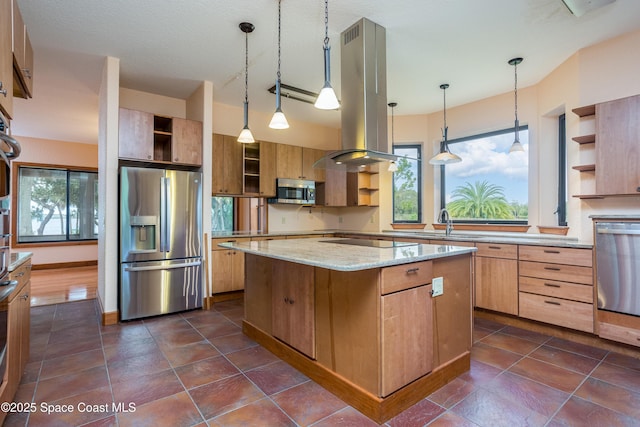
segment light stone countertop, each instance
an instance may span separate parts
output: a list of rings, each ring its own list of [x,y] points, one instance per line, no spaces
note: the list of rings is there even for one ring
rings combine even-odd
[[[19,267],[25,262],[32,257],[33,253],[31,252],[11,252],[11,257],[10,262],[8,266],[8,270],[9,272],[13,271]]]
[[[345,241],[351,239],[321,238],[309,238],[307,239],[256,241],[244,242],[225,242],[218,246],[235,249],[243,252],[327,269],[342,271],[356,271],[410,263],[426,260],[471,253],[477,248],[445,245],[420,244],[416,243],[395,247],[385,248],[351,245],[327,242],[336,240]]]

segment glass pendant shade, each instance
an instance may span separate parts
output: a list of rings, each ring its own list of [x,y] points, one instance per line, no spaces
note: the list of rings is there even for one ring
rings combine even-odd
[[[283,112],[279,109],[277,109],[272,117],[272,118],[269,124],[269,127],[273,129],[285,129],[289,128],[289,125],[287,120]]]
[[[518,109],[517,86],[517,65],[523,61],[523,58],[517,57],[519,58],[514,58],[508,61],[509,65],[514,66],[514,89],[515,111],[515,119],[514,128],[515,136],[514,141],[512,145],[509,150],[509,153],[519,152],[523,152],[525,151],[523,146],[519,140],[519,130]]]
[[[255,143],[255,140],[248,126],[248,93],[248,34],[252,32],[255,28],[253,24],[246,22],[242,22],[239,26],[241,30],[245,33],[245,97],[243,106],[244,120],[244,125],[237,140],[239,143]]]
[[[249,128],[248,127],[244,127],[241,131],[241,132],[237,140],[238,142],[243,143],[255,143],[255,140]]]
[[[398,168],[398,167],[395,161],[390,161],[389,164],[388,171],[391,172],[396,172]]]

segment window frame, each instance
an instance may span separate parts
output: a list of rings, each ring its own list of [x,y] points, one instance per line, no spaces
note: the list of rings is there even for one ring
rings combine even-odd
[[[13,161],[11,165],[11,226],[11,246],[17,248],[42,247],[69,246],[84,245],[95,245],[98,241],[98,236],[94,239],[82,239],[51,241],[29,242],[19,242],[17,231],[18,224],[19,168],[27,168],[65,171],[67,175],[67,187],[69,184],[68,180],[70,172],[81,172],[94,173],[98,174],[98,168],[79,166],[48,164],[25,162],[17,162]],[[68,237],[68,220],[67,222],[67,239]],[[67,191],[67,206],[69,196]]]
[[[556,214],[557,212],[557,226],[567,226],[567,206],[568,202],[567,197],[567,161],[566,126],[566,116],[563,112],[558,118],[558,197]]]
[[[422,160],[422,143],[412,143],[410,144],[392,144],[392,153],[395,154],[395,149],[408,148],[415,148],[417,151],[417,177],[416,177],[418,188],[418,200],[417,204],[418,208],[418,216],[417,220],[395,220],[395,172],[393,173],[392,180],[392,222],[399,224],[420,224],[423,220],[423,212],[422,208],[423,200]]]
[[[509,128],[476,134],[447,141],[451,151],[455,153],[455,149],[450,147],[455,144],[466,141],[510,133],[515,133],[515,127],[511,127]],[[528,220],[501,220],[479,219],[466,219],[462,220],[452,219],[452,223],[479,224],[503,224],[528,225],[529,221]],[[446,192],[445,165],[440,165],[440,211],[446,207]],[[529,125],[519,125],[519,130],[529,130]]]

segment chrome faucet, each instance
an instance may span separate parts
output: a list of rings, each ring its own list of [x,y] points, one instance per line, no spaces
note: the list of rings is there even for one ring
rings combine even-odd
[[[438,222],[442,223],[446,223],[445,231],[445,235],[448,236],[450,235],[453,229],[453,224],[449,213],[446,208],[444,208],[439,212]]]

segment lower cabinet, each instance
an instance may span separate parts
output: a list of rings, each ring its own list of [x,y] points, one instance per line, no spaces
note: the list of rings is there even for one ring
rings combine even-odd
[[[282,261],[272,263],[273,280],[272,285],[272,332],[273,336],[283,341],[312,359],[316,359],[315,322],[314,267]]]
[[[476,243],[477,250],[475,262],[475,306],[491,310],[514,315],[518,315],[518,245]]]
[[[0,402],[11,402],[17,390],[29,359],[30,331],[30,278],[31,262],[29,260],[10,273],[9,280],[14,280],[18,282],[15,290],[9,297],[8,311],[7,336],[6,369],[5,375],[0,392]],[[0,425],[7,413],[0,411]]]
[[[218,247],[218,243],[233,241],[250,240],[247,238],[241,239],[212,239],[211,264],[211,281],[213,294],[242,290],[244,289],[245,275],[244,269],[245,267],[245,256],[243,252]]]

